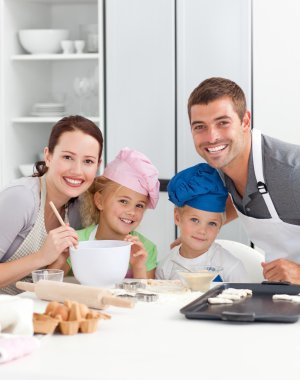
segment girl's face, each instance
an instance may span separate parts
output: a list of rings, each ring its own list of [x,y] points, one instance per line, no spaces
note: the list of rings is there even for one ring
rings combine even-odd
[[[114,190],[110,194],[100,193],[95,193],[95,203],[100,212],[100,223],[101,229],[105,230],[107,235],[111,234],[113,236],[118,235],[125,236],[138,227],[142,219],[149,199],[144,195],[122,186]]]
[[[55,147],[53,153],[49,152],[48,148],[44,149],[45,161],[48,168],[47,177],[47,182],[52,198],[58,197],[65,201],[78,196],[88,189],[93,182],[98,168],[100,164],[98,161],[100,147],[98,141],[91,136],[80,131],[77,130],[69,132],[65,132],[59,139],[58,143]]]
[[[182,245],[191,255],[197,257],[198,255],[207,251],[216,238],[222,224],[222,213],[209,212],[193,208],[185,205],[182,209],[175,208],[174,212],[175,222],[179,228]]]

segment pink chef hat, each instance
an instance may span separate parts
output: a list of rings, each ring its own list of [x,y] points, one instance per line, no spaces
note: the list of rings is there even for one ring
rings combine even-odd
[[[148,207],[152,209],[156,207],[159,197],[159,190],[160,184],[158,178],[158,171],[148,158],[143,154],[135,150],[124,147],[118,154],[115,159],[108,164],[104,170],[103,176],[128,188],[149,197],[149,203]]]

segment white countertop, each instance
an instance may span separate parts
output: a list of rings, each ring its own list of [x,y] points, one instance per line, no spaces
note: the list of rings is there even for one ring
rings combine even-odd
[[[198,298],[198,294],[187,293],[176,295],[161,294],[158,302],[148,303],[139,301],[133,309],[124,309],[111,307],[105,311],[113,316],[111,320],[100,320],[97,332],[92,334],[79,334],[72,336],[55,335],[43,337],[41,347],[30,355],[12,362],[0,366],[0,378],[4,380],[57,380],[62,379],[87,380],[91,379],[120,380],[175,379],[223,379],[237,380],[254,379],[273,379],[295,378],[299,376],[299,368],[300,322],[289,324],[281,323],[244,323],[236,324],[219,321],[187,320],[178,310],[189,302],[194,298]],[[33,294],[23,292],[23,296],[33,298],[35,302],[35,311],[44,311],[46,302],[37,300]]]

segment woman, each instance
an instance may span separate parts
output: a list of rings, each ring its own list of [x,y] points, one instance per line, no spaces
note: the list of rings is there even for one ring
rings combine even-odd
[[[48,145],[44,150],[45,161],[36,162],[36,173],[31,177],[22,178],[13,182],[0,192],[0,293],[15,294],[19,292],[15,287],[14,283],[30,274],[33,270],[44,267],[64,269],[68,253],[68,247],[77,245],[78,238],[74,228],[80,227],[77,197],[88,189],[93,182],[100,164],[103,145],[103,138],[100,129],[91,121],[81,116],[70,116],[62,119],[53,127]],[[66,226],[61,226],[49,205],[49,201],[53,202],[62,217],[66,222]]]

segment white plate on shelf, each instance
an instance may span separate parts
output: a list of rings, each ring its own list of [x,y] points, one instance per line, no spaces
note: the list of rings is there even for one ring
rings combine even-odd
[[[65,104],[63,103],[36,103],[35,102],[34,107],[39,108],[65,108]]]
[[[31,112],[30,115],[33,116],[44,117],[48,117],[65,116],[66,114],[66,112]]]

